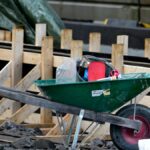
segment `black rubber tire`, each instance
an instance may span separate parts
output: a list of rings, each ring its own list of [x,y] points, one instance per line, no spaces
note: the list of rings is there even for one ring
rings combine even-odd
[[[110,125],[110,133],[112,140],[117,147],[121,150],[138,150],[138,142],[134,143],[135,144],[128,142],[126,138],[123,134],[124,130],[130,133],[128,136],[130,139],[130,134],[132,135],[131,138],[134,139],[133,134],[134,130],[125,128],[126,127],[120,127],[116,125]],[[144,117],[143,123],[145,128],[144,129],[144,133],[142,133],[141,137],[137,137],[141,139],[149,138],[150,136],[150,108],[147,107],[142,105],[137,104],[136,109],[136,116],[140,118],[139,116],[141,116],[142,120]],[[133,105],[128,105],[119,110],[116,114],[116,115],[121,117],[128,118],[132,116],[133,116],[134,112],[134,105],[132,104]]]

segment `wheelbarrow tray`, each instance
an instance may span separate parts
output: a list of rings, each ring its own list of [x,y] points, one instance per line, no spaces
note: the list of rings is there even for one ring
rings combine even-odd
[[[36,84],[45,96],[56,102],[81,108],[83,109],[90,110],[97,112],[111,112],[115,110],[123,105],[135,97],[148,88],[149,88],[150,84],[150,74],[144,73],[137,73],[133,74],[128,74],[122,75],[121,79],[111,80],[107,80],[109,79],[99,81],[87,82],[65,83],[57,83],[56,80],[39,80],[35,81]]]

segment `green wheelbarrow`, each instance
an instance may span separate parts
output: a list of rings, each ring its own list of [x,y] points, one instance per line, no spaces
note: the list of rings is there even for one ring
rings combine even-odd
[[[35,82],[44,95],[49,98],[53,102],[60,103],[60,111],[67,112],[67,108],[69,113],[76,114],[76,109],[82,110],[80,113],[80,118],[81,118],[79,122],[81,123],[82,118],[87,118],[100,123],[108,122],[111,124],[110,129],[110,133],[113,141],[118,148],[124,150],[138,150],[138,140],[150,138],[150,109],[145,106],[137,104],[138,100],[145,96],[150,90],[150,74],[144,73],[137,73],[131,74],[122,75],[121,78],[114,80],[110,80],[106,79],[99,81],[86,82],[68,83],[57,83],[56,80],[39,80]],[[122,107],[114,116],[110,113],[116,110],[121,107]],[[77,124],[78,129],[77,134],[79,131],[80,124]],[[74,142],[74,145],[77,141],[77,136]],[[124,106],[127,102],[131,103],[125,106]],[[68,106],[63,108],[63,105]],[[73,145],[72,148],[76,148]],[[69,112],[69,108],[71,109]]]

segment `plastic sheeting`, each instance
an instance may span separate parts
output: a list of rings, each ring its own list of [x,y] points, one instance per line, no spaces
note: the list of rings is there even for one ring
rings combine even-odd
[[[60,31],[64,28],[64,24],[63,23],[59,17],[55,12],[51,6],[47,3],[47,0],[2,0],[0,2],[0,28],[11,30],[14,26],[23,25],[23,26],[25,30],[25,41],[28,43],[34,43],[35,31],[35,24],[38,23],[46,23],[47,25],[47,34],[53,36],[55,40],[55,44],[58,45],[60,41]]]

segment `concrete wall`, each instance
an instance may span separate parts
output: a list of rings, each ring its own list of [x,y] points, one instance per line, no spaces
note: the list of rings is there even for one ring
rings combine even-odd
[[[138,20],[138,10],[139,8],[137,4],[138,4],[138,0],[92,0],[94,1],[90,0],[91,1],[87,3],[87,0],[74,1],[68,0],[70,1],[60,0],[62,1],[56,0],[50,0],[49,2],[54,8],[62,18],[70,19],[85,20],[101,20],[107,18],[129,19],[134,20]],[[150,1],[148,0],[141,0],[142,7],[141,8],[141,17],[142,21],[146,22],[150,22],[150,16],[149,18],[150,10]]]

